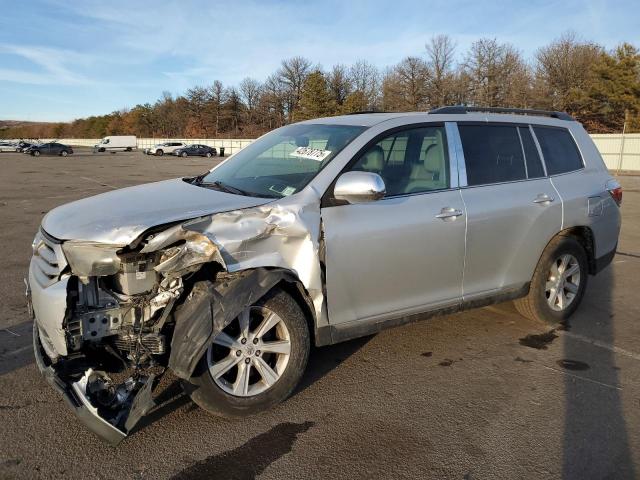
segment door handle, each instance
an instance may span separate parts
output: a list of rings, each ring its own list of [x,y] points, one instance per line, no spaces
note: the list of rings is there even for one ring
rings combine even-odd
[[[452,221],[463,214],[462,210],[449,207],[445,207],[441,209],[440,215],[438,213],[435,217],[443,220],[444,221]]]
[[[533,203],[546,205],[556,200],[552,197],[546,194],[538,194],[536,198],[533,201]]]

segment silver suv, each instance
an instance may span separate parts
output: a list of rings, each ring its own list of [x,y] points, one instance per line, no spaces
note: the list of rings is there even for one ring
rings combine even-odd
[[[621,187],[608,173],[598,151],[581,125],[564,113],[448,107],[425,113],[360,114],[312,120],[283,127],[266,135],[206,173],[114,191],[58,207],[46,215],[34,240],[27,291],[34,318],[34,347],[39,368],[87,426],[110,443],[117,444],[154,405],[152,392],[166,367],[181,379],[193,401],[209,412],[228,417],[248,415],[272,406],[291,394],[303,374],[311,347],[340,342],[420,319],[513,299],[523,316],[552,323],[564,322],[578,307],[590,276],[609,264],[616,250],[620,224]]]

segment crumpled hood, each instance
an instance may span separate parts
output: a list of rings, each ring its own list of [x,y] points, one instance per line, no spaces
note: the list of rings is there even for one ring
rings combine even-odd
[[[146,230],[152,227],[172,222],[193,218],[204,215],[258,206],[273,201],[273,199],[250,197],[222,192],[189,184],[181,179],[174,179],[165,181],[140,185],[116,190],[66,204],[52,210],[43,219],[42,228],[53,237],[63,240],[80,240],[122,245],[128,245]]]

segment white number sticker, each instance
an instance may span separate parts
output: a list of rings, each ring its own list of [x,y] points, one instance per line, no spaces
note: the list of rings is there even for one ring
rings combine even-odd
[[[317,149],[309,147],[297,147],[294,151],[290,153],[290,156],[315,160],[322,161],[329,156],[332,152],[328,150]]]

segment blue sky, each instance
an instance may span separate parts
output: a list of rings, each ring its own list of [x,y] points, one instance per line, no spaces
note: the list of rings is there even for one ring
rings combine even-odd
[[[514,44],[528,59],[540,47],[568,30],[610,48],[625,40],[640,46],[640,10],[636,1],[510,1],[506,2],[401,0],[371,1],[210,1],[58,0],[0,0],[0,119],[64,121],[155,101],[165,90],[178,95],[193,85],[207,85],[218,79],[226,85],[237,83],[247,75],[262,80],[276,69],[283,58],[301,54],[324,67],[366,59],[380,67],[392,65],[408,55],[424,55],[424,43],[435,34],[448,34],[457,42],[459,58],[472,42],[481,37],[489,37]]]

